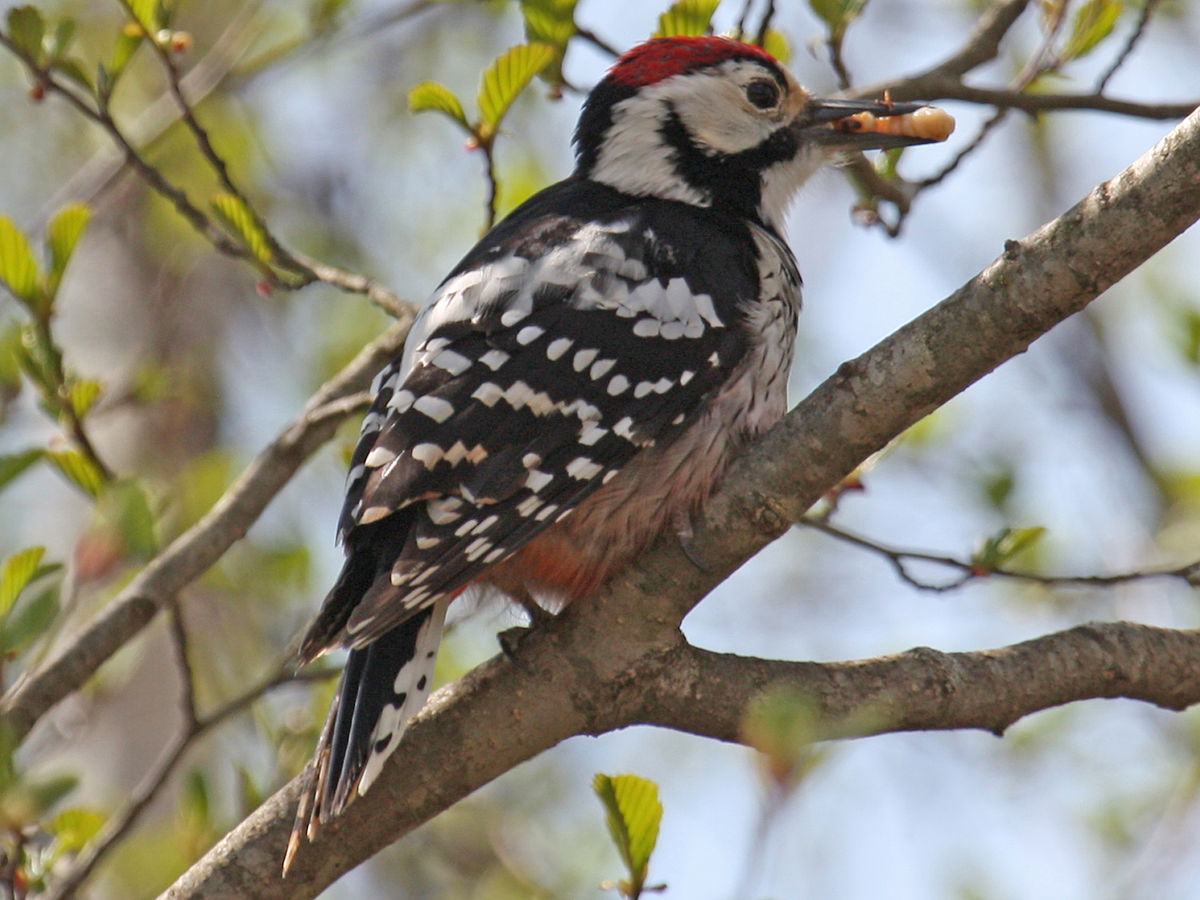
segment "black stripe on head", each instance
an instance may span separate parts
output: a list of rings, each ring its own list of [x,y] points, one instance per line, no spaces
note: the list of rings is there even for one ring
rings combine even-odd
[[[708,152],[696,142],[677,113],[672,109],[660,129],[663,140],[672,150],[674,167],[687,184],[708,196],[714,207],[756,218],[761,201],[762,171],[777,163],[793,158],[799,150],[797,138],[788,127],[780,127],[760,144],[736,154],[720,154]]]

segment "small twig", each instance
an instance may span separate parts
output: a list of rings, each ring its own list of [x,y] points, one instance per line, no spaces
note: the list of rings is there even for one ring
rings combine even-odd
[[[83,455],[95,467],[104,483],[111,482],[116,477],[114,472],[100,456],[91,439],[84,422],[67,390],[68,381],[61,351],[53,336],[50,311],[34,311],[32,324],[42,349],[41,355],[48,370],[35,380],[46,412],[64,422],[71,439]]]
[[[575,34],[602,51],[614,57],[621,57],[621,52],[608,42],[598,36],[595,32],[582,26],[576,25],[576,29]]]
[[[182,121],[192,135],[201,154],[213,169],[224,190],[237,198],[250,215],[255,226],[262,234],[271,253],[272,261],[283,268],[304,275],[311,274],[280,244],[245,193],[235,182],[225,159],[215,148],[208,132],[197,119],[193,106],[184,95],[180,72],[169,46],[164,46],[155,35],[146,35],[146,41],[153,50],[166,74],[169,90],[180,112]],[[116,0],[131,18],[137,23],[137,16],[128,0]]]
[[[981,571],[977,563],[949,556],[895,548],[852,533],[819,519],[806,516],[799,524],[883,557],[888,561],[901,579],[920,590],[942,593],[958,589],[970,581],[989,576],[1032,582],[1053,587],[1073,586],[1086,587],[1106,587],[1155,578],[1169,578],[1182,580],[1192,586],[1200,580],[1200,560],[1171,569],[1124,572],[1106,575],[1044,575],[995,567]],[[911,562],[928,563],[955,570],[960,576],[946,583],[936,584],[918,579],[909,572],[906,564]]]
[[[488,187],[488,191],[485,201],[485,232],[490,230],[495,224],[497,209],[498,187],[495,169],[494,146],[491,140],[479,142],[479,148],[485,157],[485,177]]]
[[[972,141],[963,148],[941,169],[936,173],[915,183],[916,189],[920,191],[938,184],[956,170],[961,163],[981,146],[989,134],[1007,118],[1010,110],[1005,108],[1000,108],[981,127]]]
[[[1110,81],[1125,62],[1146,30],[1159,0],[1145,0],[1138,22],[1125,44],[1112,63],[1097,83],[1094,92],[1098,94],[1102,94]]]
[[[392,315],[403,315],[405,306],[399,298],[370,279],[337,267],[316,262],[284,249],[278,259],[292,276],[286,278],[258,257],[247,247],[231,239],[182,191],[169,182],[137,149],[105,107],[94,107],[49,69],[40,66],[0,31],[0,44],[20,59],[32,76],[50,92],[58,94],[87,119],[102,128],[116,144],[124,159],[152,189],[170,202],[179,214],[219,252],[247,262],[255,268],[267,283],[276,288],[292,290],[318,280],[351,292],[366,294],[373,302]],[[190,110],[182,93],[181,81],[175,74],[172,78],[173,93],[182,104],[181,109]],[[226,187],[231,187],[258,221],[258,215],[230,180]],[[273,249],[279,245],[264,226],[263,231]],[[204,132],[192,115],[193,126]],[[220,160],[214,149],[213,156]]]
[[[829,52],[830,62],[838,81],[838,88],[843,91],[848,90],[852,82],[852,78],[845,63],[842,53],[843,34],[831,34],[826,43]]]
[[[171,643],[181,682],[181,709],[185,728],[189,733],[194,730],[199,721],[199,717],[195,690],[195,674],[190,661],[188,638],[183,618],[181,604],[177,602],[168,607],[167,616],[170,629]]]
[[[763,14],[758,30],[757,30],[754,43],[760,46],[764,46],[767,34],[768,33],[776,11],[774,0],[768,0],[767,7]]]

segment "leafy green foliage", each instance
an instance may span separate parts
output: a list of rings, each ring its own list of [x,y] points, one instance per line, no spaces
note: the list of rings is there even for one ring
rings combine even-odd
[[[17,298],[30,308],[39,307],[41,300],[41,292],[38,285],[38,267],[28,240],[9,218],[0,216],[0,279]]]
[[[1092,50],[1111,33],[1123,10],[1123,4],[1117,0],[1090,0],[1076,11],[1070,36],[1060,54],[1060,59],[1064,62],[1084,56]]]
[[[1178,344],[1185,359],[1194,365],[1200,365],[1200,310],[1188,308],[1180,311],[1179,320],[1181,326],[1178,330]]]
[[[46,451],[45,458],[67,479],[92,497],[98,496],[104,481],[104,474],[91,460],[78,450],[68,449]]]
[[[809,0],[809,5],[812,10],[820,19],[826,23],[832,36],[840,38],[851,23],[860,16],[866,5],[866,0]]]
[[[45,451],[39,448],[33,448],[14,454],[0,455],[0,488],[4,487],[41,459]]]
[[[994,535],[988,537],[971,558],[972,570],[975,574],[981,575],[993,572],[1024,552],[1032,550],[1045,535],[1047,528],[1040,526],[1014,529],[1005,527]]]
[[[814,742],[820,738],[817,732],[817,712],[810,697],[788,687],[770,688],[748,708],[741,726],[742,736],[746,743],[760,752],[764,768],[774,783],[786,791],[800,782],[823,757],[813,749]]]
[[[42,58],[42,44],[45,31],[45,24],[40,11],[35,7],[26,5],[16,7],[10,10],[7,16],[7,23],[9,36],[15,46],[22,52],[36,61],[40,62]]]
[[[59,609],[59,594],[57,586],[38,595],[27,603],[23,603],[9,618],[0,634],[0,656],[17,656],[24,652],[32,643],[45,634],[57,617]]]
[[[520,5],[526,28],[526,35],[531,42],[565,45],[577,30],[574,20],[574,12],[579,0],[522,0]]]
[[[229,193],[221,193],[212,199],[212,208],[224,225],[238,237],[256,258],[264,262],[271,262],[273,255],[266,234],[251,209],[238,197]]]
[[[91,209],[83,204],[71,204],[59,210],[51,220],[47,228],[46,240],[50,255],[49,288],[51,295],[55,293],[78,242],[86,230],[91,218]]]
[[[660,15],[654,37],[683,36],[698,36],[706,34],[711,30],[711,18],[719,5],[719,0],[678,0],[669,9]]]
[[[150,34],[157,32],[164,22],[163,15],[163,6],[160,0],[127,0],[130,10],[138,23]]]
[[[101,518],[108,523],[115,534],[125,555],[142,560],[150,559],[158,549],[154,516],[146,491],[140,482],[134,479],[121,479],[105,485],[99,498],[98,511]]]
[[[786,65],[792,60],[792,49],[785,35],[776,29],[769,29],[764,36],[762,47],[780,62]]]
[[[484,73],[477,99],[481,116],[480,131],[481,137],[494,134],[514,101],[528,85],[555,57],[555,48],[545,44],[524,44],[511,48],[495,60]]]
[[[0,569],[0,623],[4,620],[22,592],[35,576],[45,552],[45,548],[38,546],[21,551],[5,560]]]
[[[55,838],[54,852],[56,856],[70,855],[80,852],[98,833],[106,818],[96,810],[76,807],[63,810],[53,818],[50,829]]]
[[[635,900],[647,889],[645,885],[650,858],[656,844],[663,810],[655,783],[634,775],[609,776],[597,773],[593,785],[594,791],[604,805],[609,832],[629,873],[629,880],[620,882],[617,886],[622,896]]]
[[[470,131],[471,127],[468,123],[464,109],[460,100],[448,87],[436,82],[424,82],[411,89],[408,96],[409,107],[412,112],[436,111],[446,115],[466,130]]]

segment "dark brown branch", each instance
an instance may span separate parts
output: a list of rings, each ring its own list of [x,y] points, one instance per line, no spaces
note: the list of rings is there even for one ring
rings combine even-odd
[[[1127,39],[1121,50],[1095,86],[1094,93],[1102,94],[1110,81],[1124,64],[1131,54],[1145,32],[1158,4],[1158,0],[1145,0],[1137,24]]]
[[[996,58],[1001,43],[1028,5],[1028,0],[1008,0],[995,4],[981,17],[963,49],[936,66],[913,78],[956,79]]]
[[[46,712],[60,700],[81,688],[102,664],[134,638],[181,589],[207,571],[231,545],[244,536],[263,510],[312,454],[329,439],[344,418],[364,408],[369,398],[363,392],[378,369],[399,351],[411,321],[400,321],[365,349],[337,375],[314,394],[298,417],[253,461],[207,515],[153,559],[92,623],[63,643],[47,661],[17,682],[0,701],[0,710],[19,741]]]
[[[837,372],[741,458],[697,524],[694,545],[709,567],[697,569],[674,538],[665,539],[588,601],[571,607],[548,627],[530,632],[513,659],[497,657],[436,694],[370,792],[324,829],[319,843],[302,847],[286,883],[276,877],[292,821],[299,780],[282,789],[218,844],[164,895],[172,900],[206,897],[307,898],[406,832],[494,778],[565,738],[650,721],[679,728],[723,702],[723,682],[681,674],[677,686],[665,685],[680,659],[729,665],[727,659],[686,647],[677,625],[708,591],[779,534],[866,458],[923,416],[1011,357],[1147,259],[1200,217],[1200,116],[1197,112],[1121,174],[1031,236],[1008,244],[1002,257],[952,296]],[[948,656],[925,650],[910,654],[916,681],[893,683],[906,669],[888,660],[810,667],[819,707],[845,726],[860,711],[875,717],[858,731],[944,727],[1004,728],[1022,714],[1081,697],[1132,696],[1175,709],[1200,700],[1200,634],[1111,624],[1078,629],[1005,650]],[[732,704],[697,732],[732,738],[745,706]],[[797,664],[758,662],[767,673],[798,673]],[[653,707],[656,693],[676,698]]]
[[[1191,100],[1178,103],[1166,103],[1152,104],[1122,100],[1097,94],[1028,93],[1006,89],[979,88],[952,81],[934,81],[917,84],[908,81],[899,83],[892,90],[893,99],[958,100],[1020,110],[1032,114],[1055,110],[1093,110],[1150,119],[1177,119],[1188,115],[1200,101]]]

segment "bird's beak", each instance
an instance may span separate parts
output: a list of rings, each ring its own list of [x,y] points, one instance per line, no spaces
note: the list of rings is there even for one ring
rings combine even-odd
[[[955,120],[945,111],[935,107],[913,103],[830,100],[809,98],[794,120],[793,126],[802,140],[820,144],[832,150],[888,149],[944,141],[954,130]]]

